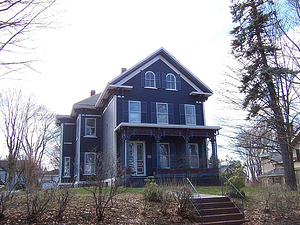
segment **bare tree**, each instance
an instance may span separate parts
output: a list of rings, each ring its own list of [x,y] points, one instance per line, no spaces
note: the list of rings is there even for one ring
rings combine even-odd
[[[36,174],[37,168],[41,168],[44,154],[52,145],[54,137],[55,124],[54,123],[54,114],[44,106],[37,104],[33,97],[24,95],[21,90],[7,90],[1,93],[3,93],[2,101],[0,106],[1,124],[0,128],[5,137],[8,150],[8,164],[9,182],[15,169],[15,163],[18,158],[22,158],[27,163],[25,166],[25,178],[27,176],[31,177]]]
[[[46,13],[54,4],[57,0],[4,0],[0,2],[0,13],[1,17],[0,26],[0,52],[2,56],[0,61],[0,65],[2,65],[3,72],[1,73],[0,78],[4,78],[8,74],[19,70],[24,67],[29,67],[33,59],[28,59],[28,54],[26,58],[22,58],[18,55],[19,59],[16,59],[16,53],[28,53],[32,47],[25,44],[34,30],[44,28],[50,25],[53,20],[53,16],[47,15]]]

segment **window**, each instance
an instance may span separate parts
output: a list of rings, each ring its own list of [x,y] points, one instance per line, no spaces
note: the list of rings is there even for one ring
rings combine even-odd
[[[160,158],[161,168],[170,168],[170,155],[169,144],[165,143],[161,143],[160,146]]]
[[[166,89],[172,90],[176,90],[176,79],[174,74],[170,73],[166,75]]]
[[[189,144],[189,156],[190,168],[199,168],[199,162],[198,145],[196,143],[193,143]]]
[[[84,174],[87,175],[95,174],[95,153],[91,153],[87,152],[89,153],[85,153]]]
[[[96,136],[96,119],[94,118],[86,118],[85,121],[85,136]]]
[[[66,177],[70,177],[70,157],[64,157],[64,175],[62,176]]]
[[[156,87],[155,84],[155,74],[151,71],[147,71],[145,74],[145,87],[155,88]]]
[[[166,103],[156,103],[157,119],[157,123],[160,124],[168,124],[168,104]]]
[[[196,125],[196,119],[195,106],[193,105],[185,105],[185,117],[186,125]]]
[[[129,101],[129,122],[138,123],[142,122],[141,121],[141,103],[138,101]]]

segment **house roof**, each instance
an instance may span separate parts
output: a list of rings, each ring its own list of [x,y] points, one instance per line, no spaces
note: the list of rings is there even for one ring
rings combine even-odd
[[[274,169],[265,173],[262,173],[264,174],[257,176],[260,177],[271,177],[280,176],[284,176],[284,169],[282,168],[276,168],[278,169]]]
[[[207,97],[211,96],[213,93],[211,89],[203,82],[185,67],[173,56],[163,48],[161,48],[156,51],[132,67],[122,73],[109,82],[97,101],[96,106],[100,107],[104,104],[102,100],[106,100],[109,96],[107,91],[111,89],[122,88],[129,90],[133,88],[132,86],[124,86],[124,83],[128,80],[153,63],[159,60],[161,60],[166,63],[169,67],[175,71],[196,90],[192,92],[191,91],[190,95],[203,95]]]

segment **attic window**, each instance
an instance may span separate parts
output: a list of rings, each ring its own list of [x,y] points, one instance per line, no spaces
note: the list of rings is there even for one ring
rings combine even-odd
[[[166,89],[171,90],[176,90],[176,79],[174,74],[170,73],[169,72],[166,76]]]
[[[155,88],[156,87],[155,84],[155,74],[151,71],[147,71],[145,74],[145,87],[151,88]]]

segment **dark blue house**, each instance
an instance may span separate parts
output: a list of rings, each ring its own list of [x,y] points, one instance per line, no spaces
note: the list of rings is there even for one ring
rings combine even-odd
[[[208,185],[218,181],[216,138],[220,127],[205,125],[204,103],[212,93],[210,89],[163,48],[161,48],[128,70],[122,68],[122,73],[111,81],[100,94],[91,93],[90,97],[75,104],[70,115],[66,116],[57,115],[56,123],[61,126],[61,148],[60,171],[60,184],[68,183],[75,179],[77,184],[84,182],[89,175],[95,173],[95,152],[102,151],[120,159],[120,165],[127,169],[124,175],[129,183],[133,184],[148,177],[162,178],[167,177],[191,177],[199,185]],[[211,145],[212,153],[210,157],[207,148],[207,144]]]

